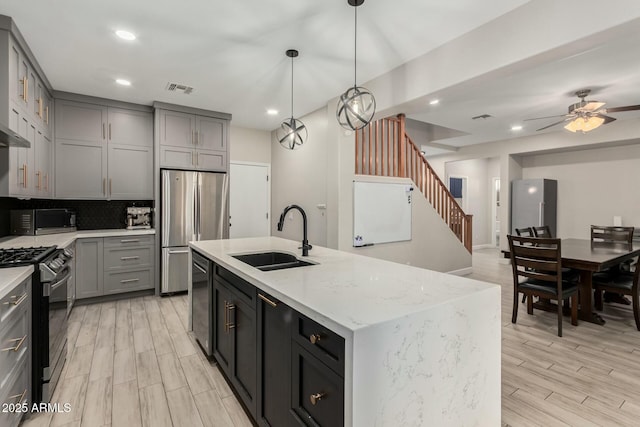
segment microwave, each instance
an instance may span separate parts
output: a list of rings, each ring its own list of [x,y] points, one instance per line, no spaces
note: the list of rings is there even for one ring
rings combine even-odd
[[[27,210],[10,210],[10,224],[11,234],[16,235],[41,235],[65,232],[73,232],[77,230],[76,225],[76,213],[68,209],[31,209]]]

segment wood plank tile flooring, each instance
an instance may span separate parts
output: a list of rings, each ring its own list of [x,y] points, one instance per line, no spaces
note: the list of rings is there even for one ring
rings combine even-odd
[[[25,421],[24,426],[150,426],[197,426],[234,427],[251,425],[214,363],[207,361],[187,329],[187,296],[177,296],[169,298],[146,297],[74,308],[69,326],[69,357],[52,402],[71,403],[71,413],[38,414]],[[497,249],[484,249],[474,252],[472,278],[499,284],[502,288],[502,420],[503,426],[638,426],[640,417],[640,332],[636,331],[631,307],[608,303],[602,315],[608,322],[603,326],[580,322],[576,328],[565,318],[563,339],[556,336],[556,314],[535,311],[533,316],[526,315],[526,306],[521,304],[516,325],[511,324],[512,282],[510,265],[502,263]]]

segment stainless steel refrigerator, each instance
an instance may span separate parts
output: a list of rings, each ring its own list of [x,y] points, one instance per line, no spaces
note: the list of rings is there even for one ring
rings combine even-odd
[[[557,206],[557,181],[548,179],[525,179],[512,181],[511,196],[511,234],[516,234],[515,229],[529,227],[548,225],[553,236],[557,236],[556,222]]]
[[[187,290],[188,272],[191,267],[188,261],[188,241],[209,240],[228,238],[228,174],[222,173],[170,170],[162,170],[161,177],[161,230],[162,254],[161,293],[169,293]]]

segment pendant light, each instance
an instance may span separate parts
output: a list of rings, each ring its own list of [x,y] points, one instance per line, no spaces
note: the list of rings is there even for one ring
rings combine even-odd
[[[293,150],[301,146],[307,140],[307,129],[303,122],[295,118],[293,112],[293,97],[294,93],[293,84],[293,59],[299,55],[299,51],[292,49],[286,51],[286,56],[291,58],[291,117],[283,121],[276,132],[278,140],[282,146],[287,149]]]
[[[357,86],[357,8],[364,3],[364,0],[348,0],[348,4],[354,7],[355,22],[354,41],[354,85],[341,95],[337,106],[336,115],[337,119],[341,126],[347,129],[354,130],[362,129],[368,125],[375,114],[376,104],[374,96],[367,88]]]

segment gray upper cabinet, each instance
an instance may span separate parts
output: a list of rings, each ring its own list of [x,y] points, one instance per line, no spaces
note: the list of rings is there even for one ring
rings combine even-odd
[[[201,170],[226,171],[228,167],[228,119],[190,113],[187,111],[203,111],[175,106],[186,111],[176,111],[160,108],[156,109],[156,116],[160,155],[160,167]]]
[[[130,200],[153,199],[153,123],[151,113],[67,100],[56,100],[55,110],[56,118],[56,129],[55,158],[56,168],[55,193],[57,197],[68,198]]]
[[[50,197],[51,193],[47,189],[47,178],[51,183],[52,158],[51,153],[52,125],[47,114],[51,115],[50,102],[51,97],[44,76],[38,74],[38,69],[35,59],[24,53],[29,51],[26,46],[22,46],[12,32],[11,20],[0,22],[0,46],[4,46],[0,51],[5,66],[0,68],[0,93],[6,97],[0,101],[4,104],[0,110],[0,122],[30,142],[31,146],[27,148],[12,147],[0,151],[0,169],[7,172],[0,175],[0,196],[21,197]]]

